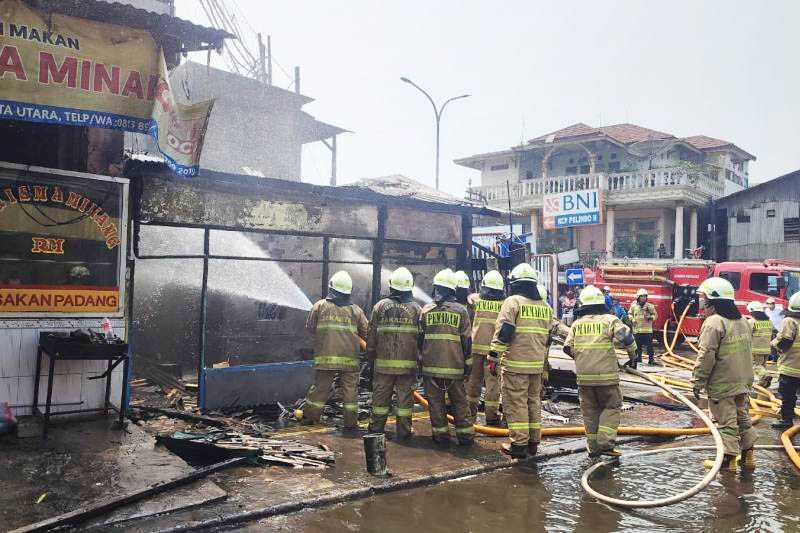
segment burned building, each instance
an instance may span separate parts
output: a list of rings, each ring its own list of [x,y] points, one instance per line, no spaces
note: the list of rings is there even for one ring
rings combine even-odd
[[[130,160],[125,173],[132,179],[135,254],[134,339],[138,364],[178,363],[185,374],[198,376],[202,409],[293,400],[303,395],[311,380],[312,341],[303,328],[312,303],[326,294],[329,275],[346,269],[354,279],[353,301],[367,311],[388,289],[388,278],[393,269],[406,265],[415,276],[417,301],[429,302],[434,273],[445,267],[470,269],[472,215],[495,213],[431,190],[403,177],[360,182],[349,186],[331,187],[207,171],[190,181],[172,176],[162,163]]]

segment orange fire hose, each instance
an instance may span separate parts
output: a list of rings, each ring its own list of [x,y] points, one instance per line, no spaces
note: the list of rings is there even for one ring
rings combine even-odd
[[[800,458],[792,443],[792,438],[800,429],[800,425],[796,425],[781,434],[780,440],[789,458],[795,466],[796,468],[800,469]]]

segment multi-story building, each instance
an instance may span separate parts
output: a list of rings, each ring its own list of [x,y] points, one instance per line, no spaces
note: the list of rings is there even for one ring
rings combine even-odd
[[[748,163],[756,158],[730,142],[702,135],[679,138],[674,135],[630,124],[593,127],[580,123],[532,139],[525,144],[501,151],[479,154],[456,160],[457,164],[481,171],[481,185],[469,188],[469,195],[491,206],[510,209],[518,215],[515,222],[522,223],[534,250],[543,253],[573,249],[589,255],[644,257],[683,257],[687,248],[696,248],[701,237],[700,221],[710,200],[744,189],[748,186]],[[558,201],[570,202],[595,191],[592,199],[597,202],[594,216],[579,217],[559,216],[570,212],[558,208]],[[583,196],[564,200],[565,192]],[[588,210],[577,209],[578,216]]]

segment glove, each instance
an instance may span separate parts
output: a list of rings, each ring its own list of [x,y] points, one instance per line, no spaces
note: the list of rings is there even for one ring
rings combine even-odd
[[[497,362],[494,360],[489,360],[487,364],[488,364],[488,369],[491,375],[495,377],[499,376],[498,375]]]
[[[702,386],[699,384],[695,384],[693,387],[693,395],[696,400],[700,400],[701,398]]]

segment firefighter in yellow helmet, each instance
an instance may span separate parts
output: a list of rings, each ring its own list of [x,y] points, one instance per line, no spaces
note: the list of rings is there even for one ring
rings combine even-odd
[[[510,443],[503,445],[503,451],[515,458],[523,458],[537,453],[541,435],[541,393],[549,346],[558,329],[559,322],[554,317],[553,310],[542,298],[537,285],[539,275],[527,262],[515,266],[509,277],[510,294],[502,304],[497,320],[488,358],[490,372],[496,375],[498,364],[502,370],[501,388],[503,413],[509,430]]]
[[[636,342],[628,327],[617,317],[606,312],[605,297],[602,291],[593,285],[589,285],[580,292],[579,299],[580,306],[576,311],[576,318],[564,343],[563,352],[573,358],[575,362],[581,412],[583,417],[589,457],[604,455],[618,457],[622,453],[614,447],[621,416],[622,394],[619,383],[619,365],[614,346],[627,350],[632,368],[636,368]]]
[[[697,357],[693,374],[693,392],[696,399],[700,399],[701,392],[705,389],[709,400],[709,408],[721,434],[724,446],[724,468],[735,472],[740,451],[745,467],[754,468],[753,449],[757,436],[749,418],[749,394],[754,378],[751,347],[751,327],[736,308],[733,285],[723,278],[713,277],[707,279],[698,287],[699,305],[705,316],[701,327]],[[706,468],[712,466],[714,461],[705,461]]]
[[[752,301],[746,306],[750,316],[744,316],[751,328],[752,336],[752,349],[754,373],[759,380],[758,385],[765,387],[769,387],[771,383],[771,378],[767,372],[765,366],[771,352],[771,341],[774,335],[774,331],[772,326],[772,322],[764,311],[764,307],[762,303],[758,301]]]
[[[352,280],[346,271],[338,271],[330,278],[328,295],[314,304],[309,314],[306,325],[308,331],[314,338],[314,356],[315,382],[309,390],[305,403],[302,424],[314,424],[319,422],[323,407],[328,399],[334,379],[338,376],[343,399],[344,421],[344,428],[348,430],[357,428],[358,403],[357,402],[359,371],[360,338],[366,338],[369,323],[361,308],[351,302]]]
[[[472,351],[473,359],[472,370],[466,386],[466,392],[470,407],[471,422],[475,423],[482,388],[485,380],[486,392],[484,398],[486,426],[500,426],[500,379],[489,372],[487,357],[494,332],[495,324],[505,297],[505,283],[501,274],[496,269],[486,273],[481,281],[480,293],[471,298],[470,304],[474,310],[474,315],[472,329]]]
[[[412,300],[412,292],[414,284],[411,272],[404,267],[400,267],[391,274],[389,281],[389,296],[376,303],[371,314],[367,339],[367,357],[373,362],[372,407],[369,431],[383,433],[390,410],[393,392],[397,393],[396,428],[396,440],[403,441],[411,437],[412,426],[411,421],[413,406],[413,390],[416,383],[419,352],[417,342],[419,319],[421,312],[420,306]]]
[[[640,287],[636,294],[636,299],[631,305],[628,313],[633,326],[633,332],[637,347],[637,363],[642,361],[642,351],[646,349],[648,356],[648,365],[656,365],[653,346],[653,325],[657,318],[657,311],[653,304],[648,302],[648,293],[646,289]]]
[[[457,279],[449,268],[436,274],[433,281],[434,291],[434,301],[423,307],[420,319],[420,333],[418,341],[422,356],[422,372],[424,388],[429,404],[429,414],[434,442],[443,447],[449,446],[450,437],[445,400],[446,396],[450,398],[458,444],[470,446],[474,442],[473,426],[469,418],[469,410],[463,381],[471,372],[471,321],[466,307],[456,301]]]
[[[781,421],[771,427],[778,429],[787,429],[793,425],[795,416],[794,409],[796,404],[798,388],[800,388],[800,292],[797,292],[790,297],[787,308],[784,312],[785,316],[781,322],[778,332],[772,343],[779,355],[778,363],[779,379],[779,391],[782,400],[781,413]]]
[[[456,284],[456,298],[458,302],[465,306],[469,305],[469,299],[471,287],[471,282],[469,276],[462,269],[454,273]]]

